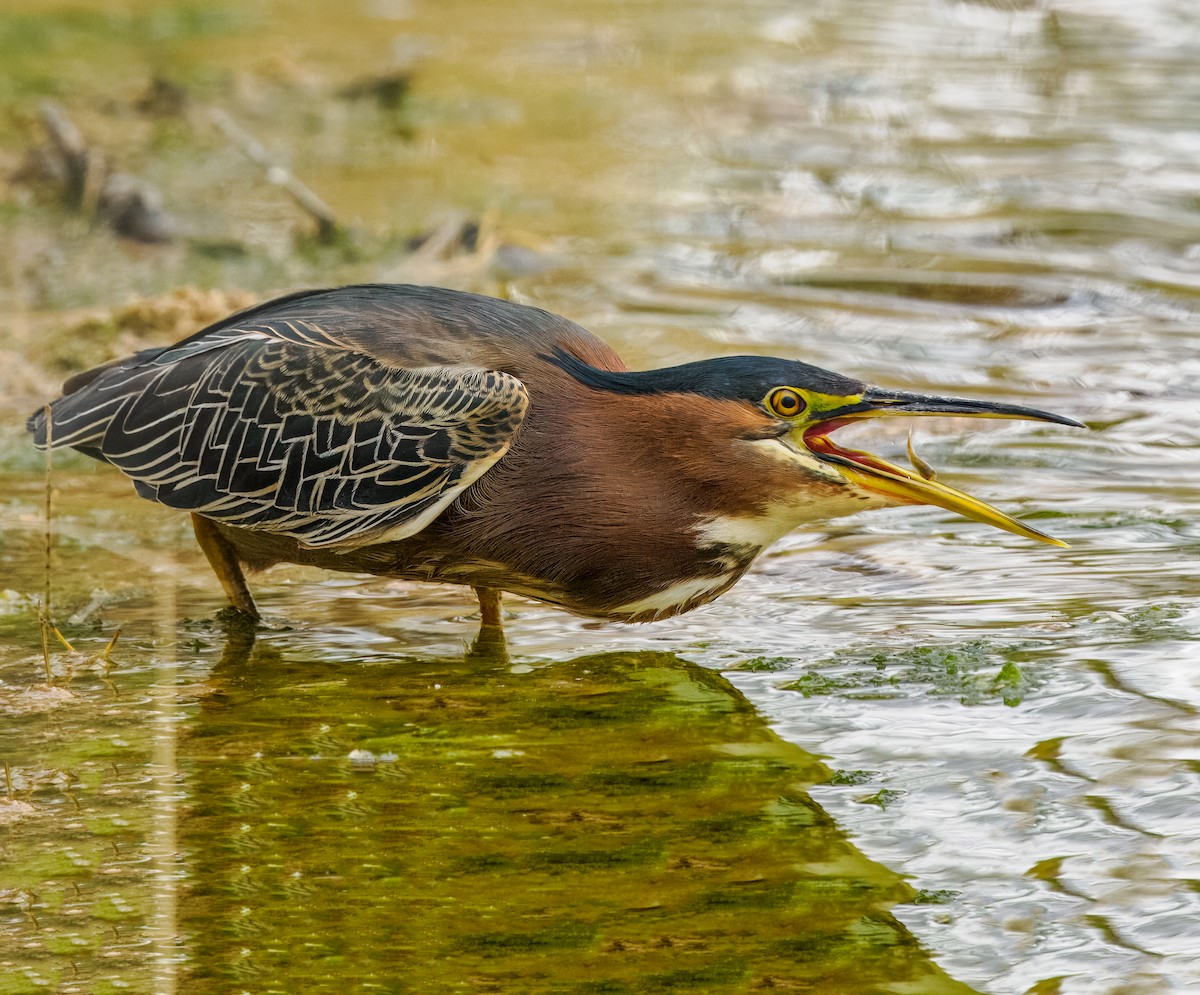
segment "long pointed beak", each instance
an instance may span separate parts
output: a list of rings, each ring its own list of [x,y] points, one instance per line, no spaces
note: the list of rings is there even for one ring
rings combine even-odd
[[[1075,427],[1085,427],[1080,421],[1064,416],[1026,406],[963,398],[929,395],[871,386],[865,391],[860,402],[829,413],[825,421],[894,415],[916,416],[931,415],[955,415],[959,416],[1043,421]]]
[[[931,470],[909,450],[916,472],[896,465],[870,453],[836,446],[828,437],[834,430],[853,421],[882,416],[924,416],[939,415],[1034,420],[1079,427],[1085,427],[1074,419],[1026,406],[914,393],[870,386],[855,402],[824,413],[822,418],[802,430],[803,443],[818,458],[834,465],[853,484],[887,496],[898,503],[927,504],[941,507],[974,520],[1029,538],[1064,547],[1068,544],[1019,521],[986,503],[935,479]]]

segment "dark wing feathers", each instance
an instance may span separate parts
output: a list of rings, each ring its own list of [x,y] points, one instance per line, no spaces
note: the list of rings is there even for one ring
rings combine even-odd
[[[383,537],[399,538],[419,531],[506,452],[526,410],[529,398],[520,379],[502,372],[435,366],[405,369],[353,349],[313,321],[270,317],[258,312],[239,328],[224,323],[165,350],[150,350],[104,370],[52,405],[52,445],[72,446],[116,466],[132,478],[140,495],[223,522],[286,534],[309,546],[360,545]],[[36,414],[29,423],[38,445],[46,445],[45,415]]]

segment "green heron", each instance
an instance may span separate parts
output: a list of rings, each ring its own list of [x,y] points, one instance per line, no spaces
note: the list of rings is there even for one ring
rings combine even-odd
[[[1079,426],[1073,419],[1022,406],[885,389],[793,360],[743,356],[716,358],[660,369],[632,372],[607,344],[572,322],[537,308],[446,289],[390,285],[361,285],[292,294],[237,313],[169,347],[152,349],[69,378],[63,396],[28,422],[38,446],[72,447],[127,474],[141,496],[191,513],[197,538],[235,609],[258,618],[241,570],[286,562],[414,580],[471,585],[478,595],[485,627],[500,626],[500,592],[514,592],[590,617],[631,622],[665,619],[711,601],[732,586],[766,547],[801,523],[891,504],[929,503],[1027,537],[1066,545],[941,482],[914,457],[915,472],[831,441],[836,428],[878,416],[949,415],[1029,419]]]

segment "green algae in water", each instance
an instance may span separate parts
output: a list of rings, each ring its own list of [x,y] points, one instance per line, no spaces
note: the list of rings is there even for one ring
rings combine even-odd
[[[180,992],[301,991],[611,993],[746,992],[772,986],[828,993],[885,991],[900,983],[930,993],[970,991],[944,976],[887,908],[916,894],[898,875],[864,857],[804,789],[832,777],[820,760],[778,739],[721,676],[660,652],[591,656],[514,675],[504,663],[419,660],[361,663],[320,659],[241,637],[232,640],[209,677],[165,709],[183,717],[173,748],[181,801],[168,815],[182,879],[172,893]],[[153,780],[155,750],[144,710],[155,670],[116,674],[112,686],[80,680],[76,699],[62,715],[23,717],[20,730],[4,729],[0,745],[22,768],[60,763],[80,771],[77,811],[53,785],[33,794],[40,816],[11,831],[1,845],[6,866],[23,868],[22,890],[34,916],[4,915],[0,936],[21,957],[0,982],[15,991],[37,978],[77,977],[92,989],[155,990],[155,966],[146,950],[163,898],[148,858],[164,840]]]
[[[747,991],[764,984],[807,983],[817,991],[866,991],[901,978],[921,979],[925,991],[952,990],[897,921],[877,910],[913,894],[897,876],[862,857],[802,788],[829,775],[816,758],[778,740],[724,680],[667,654],[631,653],[585,658],[514,676],[507,668],[414,663],[362,668],[315,662],[306,667],[304,696],[256,667],[227,674],[221,710],[198,721],[180,753],[194,758],[194,801],[182,830],[200,886],[184,906],[185,925],[196,940],[193,990],[218,991],[244,975],[280,990],[322,991],[351,986],[413,992],[487,991],[570,992]],[[299,759],[315,728],[327,739],[346,737],[337,716],[352,716],[362,742],[388,746],[395,758],[357,774],[343,756]],[[351,794],[360,816],[347,820],[343,806]],[[300,899],[287,883],[308,885]],[[319,922],[320,945],[307,946]]]
[[[859,804],[870,805],[877,805],[881,810],[885,810],[889,805],[903,796],[903,792],[890,789],[881,789],[871,795],[862,797],[855,799]]]
[[[1035,691],[1045,683],[1046,665],[1035,662],[1039,644],[1031,641],[1016,644],[977,639],[942,645],[920,645],[881,650],[869,646],[814,663],[800,677],[779,685],[784,690],[797,691],[805,697],[842,696],[888,698],[922,693],[935,697],[957,697],[965,706],[999,702],[1009,706],[1019,705],[1031,691]]]

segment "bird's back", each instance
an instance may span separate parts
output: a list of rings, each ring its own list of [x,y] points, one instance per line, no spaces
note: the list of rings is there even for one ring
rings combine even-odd
[[[64,396],[28,420],[37,445],[70,446],[125,471],[144,497],[223,522],[290,536],[307,545],[350,545],[417,532],[507,452],[529,406],[527,382],[554,368],[542,358],[560,349],[618,369],[621,362],[605,344],[572,322],[536,308],[446,289],[393,285],[358,285],[291,295],[239,312],[169,347],[149,350],[76,376],[64,384]]]
[[[505,370],[519,376],[518,367],[558,346],[588,352],[593,359],[624,366],[608,346],[577,324],[542,309],[489,297],[437,287],[383,284],[361,284],[323,290],[299,292],[240,312],[198,333],[193,339],[226,329],[267,321],[307,321],[329,332],[347,347],[400,367],[457,366]]]
[[[63,395],[52,404],[53,425],[61,427],[92,402],[94,388],[118,373],[153,364],[161,367],[203,352],[206,344],[214,344],[264,329],[286,329],[306,325],[321,329],[334,345],[400,368],[447,367],[508,372],[522,379],[542,363],[539,358],[559,347],[601,369],[624,370],[625,365],[607,344],[577,324],[539,308],[445,288],[392,284],[362,284],[327,289],[302,291],[261,303],[233,314],[170,346],[149,349],[73,375],[63,383]],[[47,443],[45,408],[33,412],[26,425],[40,448]],[[56,447],[66,435],[52,427]],[[87,454],[104,458],[93,450]]]

